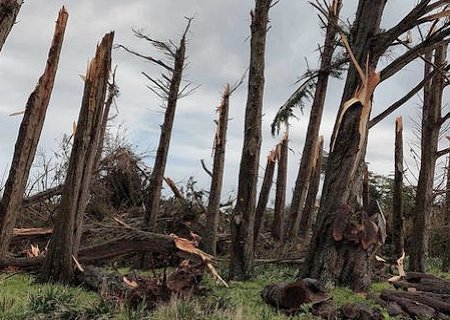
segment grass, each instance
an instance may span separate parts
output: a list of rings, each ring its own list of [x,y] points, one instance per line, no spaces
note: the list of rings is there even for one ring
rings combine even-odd
[[[146,310],[144,303],[134,309],[123,306],[118,307],[100,298],[97,294],[80,288],[46,284],[35,284],[32,276],[6,273],[0,276],[0,320],[41,319],[98,319],[139,320],[144,319],[161,320],[165,319],[182,320],[282,320],[318,319],[307,312],[289,318],[263,303],[260,297],[260,292],[265,285],[280,281],[292,281],[295,277],[297,269],[292,267],[263,266],[256,269],[256,276],[253,280],[244,282],[230,282],[230,288],[217,286],[211,278],[205,277],[201,285],[202,294],[188,301],[175,298],[169,303],[151,311]],[[373,302],[365,299],[364,295],[359,295],[346,288],[336,288],[331,292],[334,304],[338,307],[348,303],[363,303],[375,306]],[[387,282],[373,283],[370,290],[376,294],[391,287]],[[437,275],[450,279],[450,273]],[[430,270],[434,271],[431,265]]]

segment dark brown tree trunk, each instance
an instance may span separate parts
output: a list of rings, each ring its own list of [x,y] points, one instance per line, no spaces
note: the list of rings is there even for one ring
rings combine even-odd
[[[163,180],[166,166],[172,131],[179,94],[180,86],[185,62],[186,48],[186,32],[181,39],[174,58],[175,58],[170,84],[164,118],[164,121],[161,127],[161,134],[154,164],[149,182],[149,186],[147,199],[145,205],[144,223],[143,224],[145,230],[151,231],[155,229],[156,219],[160,209],[160,199]]]
[[[269,19],[269,12],[272,2],[271,0],[255,0],[255,10],[251,12],[251,39],[249,76],[247,101],[245,117],[244,140],[240,166],[237,201],[232,220],[232,243],[230,269],[230,278],[245,279],[249,278],[253,270],[254,248],[254,230],[256,197],[261,141],[261,128],[264,90],[264,82],[266,38]]]
[[[264,226],[265,215],[270,193],[272,187],[275,168],[276,158],[276,148],[270,151],[268,156],[262,186],[259,195],[255,216],[254,241],[254,247],[256,248],[257,243]]]
[[[314,155],[320,128],[330,73],[330,67],[335,49],[335,45],[337,32],[336,25],[342,5],[342,0],[333,0],[331,7],[336,9],[336,11],[330,10],[328,18],[328,25],[326,31],[325,41],[321,58],[320,70],[318,75],[314,98],[311,109],[308,127],[300,165],[290,206],[288,216],[288,232],[286,232],[286,236],[291,239],[297,237],[305,199],[310,181],[311,169],[314,164]]]
[[[303,212],[301,219],[300,225],[300,229],[299,233],[302,238],[308,235],[311,229],[313,218],[313,213],[315,209],[316,201],[320,183],[321,169],[322,165],[323,151],[323,136],[320,136],[317,142],[315,157],[315,162],[311,173],[310,182]]]
[[[364,163],[363,172],[364,172],[363,181],[362,195],[363,207],[366,208],[369,206],[370,199],[369,184],[369,172],[368,167],[366,163]]]
[[[21,6],[23,2],[22,0],[0,0],[0,53],[3,46],[12,28],[16,21],[17,16],[20,10]]]
[[[28,99],[24,116],[20,127],[10,171],[5,187],[3,198],[0,207],[0,258],[4,258],[7,253],[13,229],[17,218],[20,214],[22,210],[22,202],[31,166],[34,159],[37,147],[44,122],[54,83],[68,17],[68,13],[63,7],[59,13],[51,46],[49,52],[46,67],[33,92]]]
[[[278,241],[283,240],[284,236],[285,210],[286,194],[287,174],[288,152],[288,133],[286,133],[283,139],[277,147],[277,158],[278,162],[277,173],[276,194],[275,201],[274,216],[271,233],[273,238]]]
[[[405,231],[404,228],[403,205],[403,124],[402,117],[398,117],[395,122],[395,158],[394,182],[393,197],[393,212],[392,233],[394,248],[394,253],[397,258],[401,257],[404,251],[404,235]]]
[[[221,103],[217,110],[218,114],[217,128],[214,140],[214,154],[212,178],[211,182],[208,205],[207,211],[206,232],[204,239],[205,247],[205,251],[211,253],[212,255],[216,255],[217,231],[219,220],[219,213],[221,193],[224,172],[225,154],[226,140],[228,123],[229,105],[231,90],[229,85],[227,85],[223,94]]]
[[[413,213],[413,223],[414,229],[412,233],[412,244],[410,249],[409,266],[409,271],[416,271],[425,272],[426,268],[426,261],[428,250],[428,235],[429,219],[432,206],[434,177],[440,126],[442,99],[445,78],[443,74],[439,73],[429,82],[424,86],[424,93],[422,117],[421,138],[421,164],[414,208]],[[444,67],[446,62],[447,48],[447,44],[436,48],[434,55],[434,65],[438,68]],[[428,62],[425,66],[425,76],[432,71]],[[426,55],[427,60],[432,60],[432,52]]]
[[[53,239],[50,243],[47,255],[41,271],[41,278],[48,281],[70,282],[73,277],[73,257],[77,257],[81,238],[83,218],[88,199],[94,164],[97,153],[101,130],[101,124],[109,76],[111,68],[111,52],[114,35],[113,31],[105,35],[97,49],[95,57],[90,63],[87,71],[82,102],[68,168],[60,203],[56,213]]]
[[[447,161],[447,177],[446,192],[445,219],[445,226],[446,230],[444,234],[444,252],[442,264],[441,269],[444,272],[449,272],[450,268],[450,154]],[[449,139],[450,143],[450,137],[446,137]]]

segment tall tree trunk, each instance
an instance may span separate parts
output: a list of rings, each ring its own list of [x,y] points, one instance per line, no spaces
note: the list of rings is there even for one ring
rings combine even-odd
[[[254,248],[256,248],[257,243],[264,226],[265,215],[270,193],[272,187],[275,168],[276,158],[276,148],[271,150],[267,158],[267,164],[266,162],[265,172],[261,189],[259,195],[255,216],[254,241]]]
[[[403,205],[403,124],[402,117],[398,117],[395,122],[395,165],[394,178],[393,201],[393,214],[392,233],[394,248],[394,253],[396,257],[401,257],[404,251],[404,235],[405,231],[404,228]]]
[[[428,250],[428,237],[429,217],[432,207],[434,177],[440,126],[442,99],[445,78],[443,74],[438,73],[424,88],[421,135],[421,163],[413,215],[413,223],[414,229],[412,235],[412,244],[410,249],[409,266],[409,271],[416,271],[425,272],[426,268],[426,261]],[[438,68],[444,67],[446,62],[447,49],[447,45],[443,45],[436,49],[434,55],[434,65]],[[432,71],[428,62],[425,66],[425,76]],[[432,58],[432,53],[425,55],[429,62]]]
[[[322,165],[323,153],[323,136],[320,136],[317,142],[315,157],[315,162],[311,173],[310,182],[303,212],[301,219],[300,225],[300,229],[299,233],[301,237],[307,236],[311,229],[313,212],[315,208],[316,201],[320,183],[321,169]]]
[[[0,258],[4,258],[7,253],[12,233],[17,217],[21,214],[22,202],[31,166],[34,159],[41,133],[52,91],[55,79],[66,26],[68,17],[68,13],[63,7],[60,12],[56,24],[52,43],[49,52],[46,66],[43,74],[40,78],[33,92],[28,99],[24,116],[20,127],[10,171],[5,187],[3,198],[0,207]]]
[[[223,94],[221,103],[217,110],[218,114],[217,128],[214,140],[214,156],[212,177],[207,212],[207,219],[206,224],[207,228],[204,240],[205,246],[205,250],[213,255],[216,255],[217,231],[219,219],[219,213],[221,193],[224,172],[225,152],[227,132],[229,108],[229,103],[231,92],[230,86],[227,85]]]
[[[278,163],[277,172],[276,195],[275,200],[274,217],[271,230],[272,236],[275,240],[279,241],[283,240],[284,236],[285,210],[286,195],[287,173],[288,151],[288,133],[286,132],[282,140],[277,147],[277,157]]]
[[[444,251],[444,255],[442,260],[441,270],[444,272],[449,272],[450,268],[450,153],[447,162],[447,177],[446,192],[445,219],[444,245],[445,250]],[[450,137],[446,137],[449,139],[450,143]]]
[[[16,21],[17,16],[23,3],[23,0],[0,0],[0,53],[3,46],[12,28]]]
[[[336,11],[330,10],[328,18],[328,25],[326,31],[325,41],[321,58],[320,70],[318,75],[314,98],[311,109],[308,127],[300,165],[295,185],[288,215],[288,231],[285,235],[290,239],[297,237],[305,199],[310,181],[311,169],[314,164],[314,155],[319,133],[324,107],[329,78],[331,72],[330,67],[335,49],[336,36],[337,32],[336,25],[342,5],[342,0],[333,0],[331,7]]]
[[[256,196],[261,142],[261,128],[264,90],[264,82],[266,38],[269,19],[269,12],[272,0],[255,0],[255,10],[251,12],[251,35],[250,64],[247,101],[245,117],[244,140],[240,166],[237,201],[232,220],[232,243],[230,269],[230,278],[245,279],[249,278],[253,270],[254,250],[254,231]]]
[[[161,134],[154,164],[149,182],[149,186],[147,199],[145,205],[144,224],[143,222],[144,229],[151,231],[155,229],[156,219],[160,209],[160,199],[163,180],[166,166],[172,131],[182,78],[186,55],[186,31],[181,39],[175,55],[175,59],[172,74],[163,123],[161,127]]]
[[[47,255],[41,271],[41,279],[49,281],[70,282],[73,277],[73,260],[78,254],[81,236],[83,218],[89,195],[92,176],[100,138],[102,117],[109,76],[111,68],[111,52],[114,35],[112,32],[105,35],[97,49],[95,57],[90,63],[87,71],[82,102],[72,149],[60,203],[56,213],[53,237],[50,243]]]

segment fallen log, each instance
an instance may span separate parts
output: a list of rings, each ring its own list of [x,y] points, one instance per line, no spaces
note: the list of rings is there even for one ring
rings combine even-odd
[[[37,193],[31,196],[24,198],[22,204],[24,208],[43,201],[50,198],[61,194],[63,189],[63,185],[59,185],[54,187],[53,187],[43,191]]]
[[[430,318],[435,319],[437,314],[436,310],[431,307],[427,305],[405,297],[401,297],[395,294],[396,293],[383,292],[380,296],[383,300],[396,302],[405,312],[411,316],[422,318]]]
[[[53,228],[14,228],[13,230],[13,234],[11,240],[11,245],[13,246],[18,244],[24,241],[32,242],[48,240],[51,236],[53,232]]]
[[[390,296],[394,295],[401,298],[406,298],[427,305],[435,310],[445,314],[450,315],[450,295],[439,294],[429,295],[425,294],[422,292],[406,292],[386,290],[381,293],[385,296]]]

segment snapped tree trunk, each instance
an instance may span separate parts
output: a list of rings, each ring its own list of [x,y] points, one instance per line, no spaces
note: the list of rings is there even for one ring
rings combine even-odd
[[[95,58],[90,62],[86,75],[83,97],[72,149],[60,203],[56,213],[53,238],[50,243],[47,255],[41,271],[41,279],[48,281],[57,281],[67,283],[73,279],[73,257],[77,257],[81,238],[83,218],[88,200],[91,181],[100,139],[102,117],[111,66],[111,52],[114,35],[112,32],[105,35],[97,48]]]
[[[414,229],[412,233],[412,244],[410,249],[409,266],[409,271],[416,271],[425,272],[426,268],[426,261],[428,249],[428,231],[430,214],[432,207],[434,177],[440,126],[442,99],[445,79],[443,73],[438,73],[434,78],[425,85],[424,92],[422,116],[421,139],[421,164],[413,213],[413,223]],[[443,45],[436,49],[434,55],[434,65],[438,68],[442,68],[446,65],[447,45]],[[432,71],[428,62],[425,66],[425,76]],[[426,54],[427,60],[432,60],[433,53]]]
[[[391,233],[394,246],[394,253],[397,258],[401,257],[404,251],[404,235],[405,231],[404,228],[403,205],[403,124],[402,117],[398,117],[395,122],[395,157],[394,155],[395,163],[394,179],[393,202],[393,216],[392,229]]]
[[[251,34],[250,63],[247,100],[244,129],[244,140],[240,165],[237,200],[232,219],[232,241],[230,271],[230,278],[245,279],[250,277],[253,269],[254,249],[254,231],[256,196],[261,142],[261,128],[264,90],[265,52],[267,31],[269,19],[269,12],[272,2],[271,0],[255,0],[255,10],[251,12]]]
[[[17,217],[21,214],[22,208],[22,202],[31,166],[34,159],[50,99],[55,79],[66,26],[68,17],[68,14],[64,6],[59,13],[55,28],[53,39],[49,52],[46,66],[43,74],[40,78],[34,90],[28,99],[24,116],[21,123],[8,178],[5,187],[3,198],[0,207],[0,259],[5,257],[7,253],[12,233]]]
[[[228,123],[229,103],[231,92],[230,86],[227,85],[223,94],[221,103],[217,110],[218,116],[216,134],[214,140],[214,155],[212,177],[207,210],[206,231],[204,239],[205,247],[205,251],[214,255],[216,255],[217,231],[219,220],[219,213],[221,193],[224,172],[225,152],[226,140]]]
[[[290,239],[294,239],[298,234],[305,199],[310,181],[311,173],[311,169],[314,165],[314,155],[319,133],[328,85],[329,78],[331,70],[330,67],[336,46],[336,39],[337,30],[336,25],[342,5],[342,0],[333,0],[328,17],[328,23],[326,31],[324,47],[321,56],[321,63],[314,95],[314,99],[312,104],[307,132],[298,174],[295,185],[288,215],[288,231],[285,235]]]
[[[166,166],[172,131],[182,78],[186,55],[186,30],[181,39],[174,56],[174,63],[171,75],[170,84],[168,89],[167,102],[164,117],[164,121],[161,127],[161,132],[157,151],[151,175],[149,181],[149,186],[147,199],[145,205],[144,221],[143,225],[145,230],[152,231],[155,229],[156,219],[160,209],[160,199],[163,180]]]
[[[23,3],[23,0],[0,0],[0,53],[3,46],[12,28],[16,21],[17,16]]]
[[[288,152],[288,134],[287,131],[282,140],[277,147],[277,153],[278,167],[276,188],[276,192],[274,213],[274,217],[272,227],[272,237],[277,241],[283,240],[284,236],[285,210],[286,194],[287,174]]]
[[[255,215],[254,241],[254,248],[256,248],[257,243],[264,226],[265,216],[267,205],[269,199],[270,193],[272,187],[275,168],[276,158],[276,149],[272,149],[269,153],[267,160],[262,186],[260,191],[257,205]]]
[[[306,237],[311,229],[313,218],[313,213],[315,209],[316,201],[320,183],[321,170],[322,166],[323,152],[323,136],[320,136],[316,146],[315,161],[314,165],[312,169],[310,180],[310,186],[309,186],[304,208],[300,224],[300,229],[299,233],[301,237]]]

